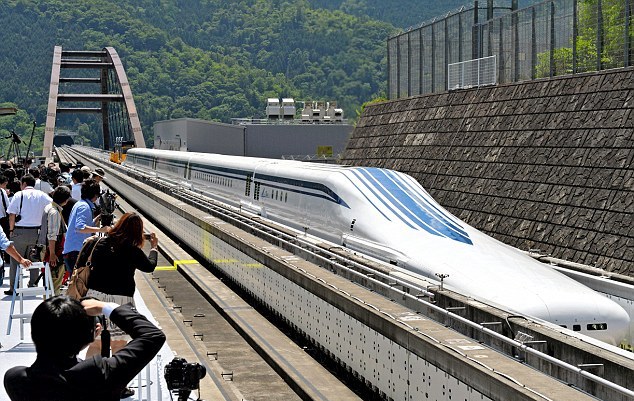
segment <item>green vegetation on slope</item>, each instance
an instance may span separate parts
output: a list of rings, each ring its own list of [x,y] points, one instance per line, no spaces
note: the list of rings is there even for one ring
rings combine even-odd
[[[152,124],[158,120],[191,116],[228,122],[231,117],[263,116],[265,98],[287,96],[302,100],[336,100],[352,118],[361,104],[385,92],[385,39],[396,31],[390,24],[333,10],[313,9],[306,0],[236,0],[229,2],[217,0],[178,1],[172,0],[119,0],[110,2],[93,0],[6,0],[0,10],[0,24],[6,28],[0,46],[0,101],[14,103],[40,124],[45,121],[53,47],[57,44],[68,50],[96,50],[108,46],[114,47],[122,58],[130,81],[146,138],[150,139]],[[87,115],[63,115],[58,118],[58,127],[80,130],[87,139],[98,145],[99,117]]]

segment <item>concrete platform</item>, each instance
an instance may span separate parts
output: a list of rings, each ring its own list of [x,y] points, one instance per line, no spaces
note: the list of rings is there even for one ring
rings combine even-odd
[[[11,296],[4,295],[4,291],[9,288],[8,265],[5,269],[6,274],[1,286],[0,299],[0,345],[0,377],[4,378],[6,371],[15,366],[29,366],[35,361],[36,355],[35,349],[30,336],[30,324],[24,324],[24,339],[20,339],[20,323],[17,319],[13,321],[11,332],[8,336],[7,331],[11,302]],[[157,356],[140,375],[141,390],[138,389],[139,377],[129,384],[136,394],[126,399],[130,400],[170,400],[169,395],[163,375],[163,366],[174,358],[174,353],[167,342]],[[138,290],[135,294],[135,301],[137,309],[156,325],[156,320],[149,310]],[[42,296],[24,296],[24,313],[31,313],[42,301]],[[0,386],[0,400],[8,400],[8,396],[3,386]],[[19,303],[16,300],[16,311]],[[149,388],[146,384],[150,382]]]

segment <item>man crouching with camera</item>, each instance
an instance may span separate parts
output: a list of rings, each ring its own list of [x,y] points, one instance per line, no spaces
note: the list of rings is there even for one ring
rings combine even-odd
[[[31,326],[31,335],[37,351],[37,358],[31,367],[14,367],[5,374],[4,385],[11,400],[16,401],[36,400],[41,401],[87,401],[118,400],[123,389],[153,358],[159,351],[165,341],[165,336],[161,330],[156,327],[130,305],[121,306],[92,299],[86,299],[81,302],[69,297],[60,295],[48,299],[38,306],[32,315]],[[133,338],[130,342],[111,357],[106,358],[96,355],[82,361],[76,356],[93,341],[101,329],[96,317],[102,315],[107,317]]]

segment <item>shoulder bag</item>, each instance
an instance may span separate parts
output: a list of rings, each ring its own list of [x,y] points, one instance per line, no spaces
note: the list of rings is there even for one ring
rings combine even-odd
[[[88,290],[88,279],[93,268],[91,262],[93,253],[101,237],[95,240],[89,240],[83,245],[78,257],[78,261],[85,259],[87,263],[80,267],[75,266],[71,277],[68,283],[68,287],[66,291],[66,295],[79,300],[87,294]],[[88,258],[86,259],[85,258],[85,254],[90,252]]]

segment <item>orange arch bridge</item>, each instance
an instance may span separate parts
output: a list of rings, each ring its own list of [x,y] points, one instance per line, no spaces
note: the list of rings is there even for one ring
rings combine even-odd
[[[43,151],[43,156],[47,158],[52,157],[54,135],[57,115],[63,113],[101,113],[104,150],[110,150],[116,141],[134,141],[135,147],[146,147],[132,94],[121,60],[113,47],[107,47],[100,51],[63,51],[61,46],[56,46],[54,50]],[[92,85],[99,85],[99,89],[94,87],[87,90]],[[84,93],[77,93],[79,88]],[[77,74],[72,73],[82,71]]]

